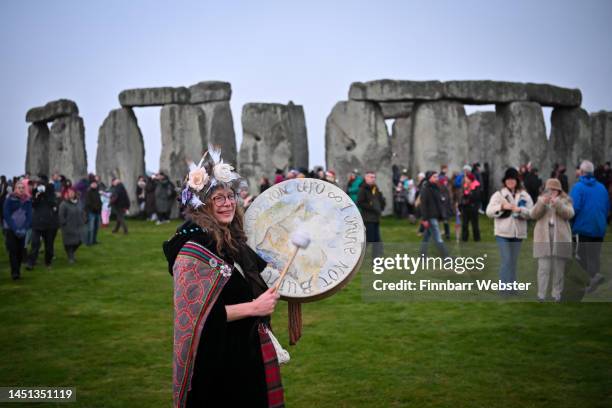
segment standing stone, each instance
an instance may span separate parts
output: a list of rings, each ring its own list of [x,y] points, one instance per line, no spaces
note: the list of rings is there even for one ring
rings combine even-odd
[[[599,112],[591,113],[592,141],[592,160],[595,166],[605,163],[607,161],[612,161],[612,112],[601,111]]]
[[[188,160],[198,163],[207,149],[206,124],[204,112],[197,106],[185,105],[167,105],[162,108],[160,114],[162,146],[159,166],[159,170],[167,175],[170,181],[174,184],[178,181],[182,182],[188,171]]]
[[[305,116],[303,106],[296,105],[291,101],[287,105],[289,125],[291,130],[291,142],[293,162],[293,167],[309,169],[309,152]]]
[[[197,105],[205,115],[203,117],[204,123],[202,130],[202,136],[206,143],[221,146],[222,152],[222,156],[225,162],[229,163],[235,167],[237,166],[237,151],[235,134],[232,114],[229,101],[220,101],[216,102],[208,102]]]
[[[392,212],[393,193],[391,162],[391,144],[384,118],[380,109],[375,103],[351,100],[338,102],[332,110],[326,121],[326,168],[335,170],[340,183],[340,188],[345,188],[346,178],[349,172],[358,169],[363,174],[367,171],[375,171],[377,176],[376,183],[385,197],[387,205],[383,214],[387,215]]]
[[[468,124],[468,144],[469,148],[468,155],[468,163],[480,162],[482,168],[485,162],[492,164],[493,157],[498,148],[496,143],[500,140],[496,133],[496,113],[493,111],[478,111],[467,116]]]
[[[47,124],[44,122],[35,122],[28,127],[28,135],[25,171],[34,177],[39,174],[43,174],[50,177],[49,170],[49,130]]]
[[[413,137],[412,128],[412,117],[405,117],[403,118],[399,118],[395,120],[392,126],[391,141],[391,146],[392,156],[391,163],[398,166],[401,169],[409,169],[412,161],[412,141]],[[410,175],[414,177],[415,173]]]
[[[100,127],[96,159],[96,173],[107,186],[111,185],[112,178],[117,177],[122,181],[128,193],[130,200],[130,213],[134,215],[139,213],[136,194],[137,180],[140,175],[145,175],[144,150],[143,138],[132,108],[120,108],[111,111]]]
[[[267,103],[250,103],[243,106],[242,116],[243,138],[238,158],[240,175],[248,181],[252,194],[258,191],[259,180],[263,175],[273,181],[276,168],[285,171],[299,166],[298,160],[304,160],[301,156],[295,157],[296,144],[307,147],[305,126],[301,130],[300,121],[300,109],[303,115],[303,109],[300,105],[291,107],[287,105]]]
[[[575,182],[575,167],[583,160],[592,160],[591,129],[591,120],[588,114],[584,109],[578,108],[556,108],[552,111],[551,120],[551,130],[549,156],[549,162],[552,166],[556,163],[564,165],[567,169],[566,173],[570,185]],[[551,174],[541,174],[542,179],[547,178]]]
[[[459,172],[468,160],[468,130],[467,119],[464,107],[461,103],[448,101],[436,101],[419,103],[415,105],[413,116],[413,146],[412,151],[413,158],[411,172],[415,174],[429,170],[439,170],[441,165],[447,164],[450,173]]]
[[[540,178],[545,178],[552,171],[552,166],[547,159],[548,143],[542,109],[538,103],[532,102],[515,102],[508,104],[496,106],[496,132],[500,138],[500,143],[492,170],[494,183],[493,188],[498,189],[501,185],[501,180],[506,168],[511,166],[518,169],[520,165],[530,162],[539,170]]]
[[[85,131],[82,117],[74,115],[55,119],[50,129],[49,138],[49,174],[57,173],[64,175],[74,183],[87,176],[87,159],[85,147]]]
[[[493,193],[492,187],[497,184],[493,177],[493,169],[497,166],[496,159],[496,152],[498,151],[500,139],[496,133],[496,113],[493,111],[480,111],[468,115],[468,163],[480,162],[482,172],[485,168],[485,163],[488,163],[489,175],[488,192]]]
[[[285,105],[277,104],[250,103],[243,106],[242,115],[243,138],[239,154],[239,164],[240,174],[247,180],[251,193],[256,192],[260,177],[264,176],[272,180],[276,169],[287,171],[291,166],[290,128],[287,118],[287,110]]]

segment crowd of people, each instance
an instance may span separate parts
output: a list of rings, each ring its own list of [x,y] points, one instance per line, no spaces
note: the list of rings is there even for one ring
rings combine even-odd
[[[449,175],[448,166],[420,173],[414,178],[406,171],[393,166],[393,209],[395,215],[417,225],[418,233],[422,238],[421,253],[426,255],[431,240],[444,257],[450,256],[445,241],[451,240],[451,224],[454,223],[455,239],[463,241],[473,240],[480,241],[479,215],[485,214],[494,220],[494,232],[501,256],[500,281],[506,282],[516,281],[516,264],[521,241],[527,237],[527,220],[535,221],[534,238],[534,257],[538,258],[538,297],[544,300],[550,274],[552,278],[552,297],[559,301],[563,287],[563,271],[567,260],[575,253],[591,279],[588,290],[592,292],[603,279],[598,262],[601,245],[610,217],[610,203],[612,196],[612,169],[609,162],[595,168],[592,163],[585,161],[576,170],[576,184],[570,187],[565,166],[556,163],[549,179],[544,182],[531,162],[505,171],[500,191],[491,191],[491,170],[488,163],[465,165],[459,173]],[[50,267],[54,257],[54,240],[59,228],[69,261],[75,263],[75,253],[81,244],[96,245],[98,228],[109,225],[111,212],[117,220],[113,232],[128,232],[126,219],[130,206],[130,194],[119,179],[113,179],[110,187],[105,186],[98,176],[92,174],[73,185],[71,181],[55,173],[50,180],[43,174],[33,178],[27,174],[8,181],[4,175],[0,179],[0,208],[13,279],[19,279],[22,261],[29,270],[36,265],[40,246],[44,242],[45,266]],[[262,193],[272,185],[289,179],[309,177],[326,181],[342,187],[360,209],[366,230],[367,241],[373,248],[373,256],[381,256],[383,249],[380,231],[380,219],[387,202],[376,182],[376,173],[368,170],[362,175],[358,168],[346,175],[346,185],[339,179],[334,170],[317,167],[311,170],[305,169],[276,170],[272,184],[267,177],[261,177],[257,192]],[[182,187],[180,182],[173,183],[162,172],[138,178],[135,194],[139,211],[132,215],[161,224],[169,222],[172,213],[182,218],[183,210],[177,203]],[[237,205],[245,209],[255,200],[247,185],[241,183],[236,192]]]
[[[609,162],[595,168],[591,161],[583,161],[576,169],[576,183],[570,188],[565,167],[556,163],[549,179],[543,182],[536,169],[530,163],[514,168],[506,169],[500,190],[491,193],[489,189],[490,171],[486,163],[482,172],[479,163],[464,166],[462,173],[453,175],[449,179],[447,166],[443,165],[439,172],[433,170],[418,174],[415,181],[405,171],[396,175],[394,198],[394,210],[397,217],[406,217],[414,222],[419,219],[419,234],[423,236],[420,251],[426,257],[430,240],[434,242],[443,258],[451,256],[443,240],[450,240],[449,220],[455,219],[456,240],[468,241],[470,225],[474,241],[480,241],[479,213],[484,213],[494,220],[494,235],[500,251],[501,264],[499,274],[500,281],[507,284],[517,281],[517,264],[522,241],[528,237],[528,221],[535,222],[533,256],[538,260],[537,283],[539,301],[545,301],[552,275],[551,296],[555,301],[561,301],[567,260],[575,258],[590,278],[584,292],[591,293],[604,281],[600,265],[602,243],[611,217],[612,185],[612,170]],[[502,293],[514,295],[515,291],[510,290]],[[352,185],[350,181],[346,192]]]
[[[44,267],[51,268],[55,255],[55,240],[59,229],[62,235],[62,240],[69,263],[75,263],[77,249],[83,244],[90,246],[99,244],[97,237],[99,228],[109,225],[111,212],[115,215],[117,222],[112,232],[117,232],[121,226],[127,235],[125,215],[131,205],[125,188],[119,179],[113,179],[110,188],[100,181],[100,177],[92,174],[74,184],[71,180],[59,174],[53,174],[50,180],[44,173],[32,177],[29,173],[8,180],[4,175],[0,177],[0,216],[11,268],[11,275],[14,280],[20,279],[22,263],[30,270],[36,267],[39,261],[38,256],[42,245],[44,245]]]
[[[528,236],[528,222],[534,222],[533,257],[538,260],[537,281],[537,296],[540,301],[546,300],[549,286],[552,299],[559,302],[562,298],[565,269],[569,259],[575,259],[588,275],[585,293],[592,293],[605,279],[601,271],[601,248],[611,216],[612,188],[612,169],[609,161],[596,167],[589,161],[584,160],[575,170],[576,184],[570,186],[565,166],[556,163],[549,178],[543,182],[537,169],[530,163],[505,170],[500,190],[492,191],[491,170],[486,162],[482,168],[480,163],[465,165],[460,173],[449,175],[448,166],[442,164],[440,169],[419,173],[415,179],[411,178],[407,170],[400,171],[396,165],[393,169],[393,208],[396,216],[418,224],[418,233],[422,238],[420,253],[426,257],[431,240],[444,258],[451,256],[444,241],[451,238],[450,224],[454,219],[456,241],[468,241],[471,233],[474,241],[481,241],[479,215],[484,214],[493,219],[495,239],[499,248],[501,261],[499,273],[500,281],[507,284],[517,281],[517,265],[521,243]],[[372,248],[372,257],[383,256],[383,247],[379,224],[387,202],[376,182],[376,172],[366,171],[363,177],[356,168],[347,175],[346,183],[343,187],[360,209],[366,230],[366,240]],[[278,171],[274,183],[280,182],[288,178],[312,177],[340,185],[334,171],[317,168],[311,171],[293,170],[286,175]],[[515,290],[502,292],[514,296]]]

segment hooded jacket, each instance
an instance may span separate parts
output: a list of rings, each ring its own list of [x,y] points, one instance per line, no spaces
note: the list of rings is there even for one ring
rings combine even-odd
[[[570,195],[572,199],[574,207],[575,215],[572,222],[572,233],[597,238],[601,238],[605,236],[607,225],[607,217],[610,210],[610,204],[607,189],[591,175],[581,176],[572,189]]]

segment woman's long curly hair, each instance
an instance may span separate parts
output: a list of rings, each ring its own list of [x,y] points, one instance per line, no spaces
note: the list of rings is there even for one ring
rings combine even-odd
[[[186,212],[191,221],[207,231],[212,237],[216,243],[216,252],[220,255],[225,254],[234,258],[238,256],[242,244],[246,243],[247,239],[244,230],[244,221],[243,212],[239,205],[236,204],[235,214],[232,222],[228,225],[223,225],[218,222],[213,213],[213,206],[212,195],[216,190],[229,187],[220,185],[209,194],[207,199],[203,202],[206,204],[195,209],[188,206]],[[234,189],[230,188],[235,195]]]

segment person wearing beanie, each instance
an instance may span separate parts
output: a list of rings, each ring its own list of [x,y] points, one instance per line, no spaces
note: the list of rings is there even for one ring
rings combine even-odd
[[[593,175],[594,169],[593,163],[589,161],[583,161],[579,167],[580,178],[571,190],[570,195],[573,201],[575,215],[572,222],[572,230],[576,243],[577,260],[583,269],[588,273],[590,281],[585,293],[591,293],[605,280],[600,271],[600,264],[601,248],[607,227],[607,218],[610,211],[610,202],[607,190]]]
[[[486,215],[494,220],[494,234],[500,250],[501,259],[500,272],[500,281],[504,283],[512,283],[516,281],[516,272],[519,253],[522,240],[527,238],[527,224],[533,204],[532,199],[522,186],[517,169],[511,167],[506,170],[502,182],[502,188],[493,194],[486,209]],[[507,290],[502,293],[512,293]]]
[[[534,230],[533,256],[538,260],[537,282],[538,290],[538,301],[545,301],[551,274],[552,276],[551,294],[554,301],[560,302],[564,284],[564,274],[566,262],[572,257],[572,239],[569,221],[574,215],[574,211],[571,198],[563,191],[561,182],[555,178],[551,178],[546,181],[544,191],[540,195],[530,213],[532,219],[537,220]]]

